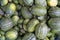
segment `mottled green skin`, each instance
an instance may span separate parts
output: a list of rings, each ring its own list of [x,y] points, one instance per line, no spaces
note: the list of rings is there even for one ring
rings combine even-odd
[[[25,19],[23,23],[25,24],[29,24],[27,23],[31,20],[29,19]]]
[[[25,5],[24,4],[23,0],[19,0],[19,2],[21,5]]]
[[[21,11],[22,15],[25,19],[29,19],[33,17],[32,16],[31,11],[30,13],[26,7],[22,7]]]
[[[12,0],[7,0],[10,2],[12,2]]]
[[[6,35],[6,39],[9,40],[13,40],[17,39],[18,35],[18,32],[16,30],[10,29],[12,30],[7,31],[5,35]]]
[[[16,4],[18,4],[18,0],[11,0]]]
[[[9,18],[2,18],[0,21],[0,26],[1,30],[6,31],[12,28],[13,27],[13,23],[11,19]]]
[[[8,0],[0,0],[1,5],[0,3],[0,5],[3,6],[7,5],[8,4]]]
[[[40,6],[47,7],[47,3],[46,0],[35,0],[35,4]]]
[[[12,17],[12,22],[13,20],[14,25],[17,25],[18,19],[19,21],[19,16],[16,15]]]
[[[23,28],[26,32],[27,30],[27,25],[25,24],[23,24]]]
[[[49,27],[54,31],[52,32],[57,32],[55,33],[60,32],[60,18],[51,18],[48,22]]]
[[[27,25],[27,27],[26,27],[28,32],[34,32],[36,25],[40,22],[36,19],[32,19]]]
[[[46,24],[38,24],[35,31],[35,34],[38,39],[45,39],[47,35],[47,34],[49,31],[49,29]]]
[[[53,7],[48,10],[50,11],[48,11],[50,16],[53,17],[60,17],[60,8],[58,7]]]
[[[38,20],[42,21],[46,21],[48,19],[46,15],[44,16],[42,16],[38,17]]]
[[[34,34],[32,33],[28,33],[25,35],[24,36],[22,39],[23,40],[36,40],[36,38]]]
[[[29,21],[29,22],[27,21],[29,20],[25,21],[29,23],[26,24],[24,22],[23,26],[24,30],[30,32],[34,32],[35,30],[36,25],[40,22],[36,19],[33,19]]]
[[[18,20],[18,24],[19,24],[23,23],[24,19],[22,18]]]
[[[32,6],[33,2],[33,0],[24,0],[22,1],[26,4],[24,5]]]
[[[6,11],[6,16],[9,17],[11,17],[13,14],[14,16],[14,14],[16,10],[16,5],[14,3],[10,3],[6,6],[6,10],[5,13]]]
[[[46,8],[41,6],[42,7],[38,6],[33,6],[32,9],[31,13],[36,16],[43,16],[47,14],[47,9]]]

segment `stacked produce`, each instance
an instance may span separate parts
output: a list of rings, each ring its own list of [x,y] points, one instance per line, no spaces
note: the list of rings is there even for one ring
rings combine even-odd
[[[60,40],[60,0],[0,0],[0,40]]]

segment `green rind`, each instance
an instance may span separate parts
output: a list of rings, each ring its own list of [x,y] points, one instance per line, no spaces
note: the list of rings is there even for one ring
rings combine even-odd
[[[32,9],[31,13],[36,16],[43,16],[47,14],[47,9],[46,8],[41,6],[42,7],[38,6],[33,6]]]
[[[27,25],[27,27],[26,27],[28,32],[34,32],[36,25],[40,22],[36,19],[32,19]]]
[[[23,36],[22,40],[36,40],[36,38],[34,34],[32,33],[27,33],[27,34]]]
[[[58,7],[54,7],[50,8],[48,12],[49,12],[50,17],[60,17],[60,8]]]
[[[47,35],[47,34],[49,31],[47,30],[49,30],[46,24],[41,25],[40,23],[39,25],[37,25],[35,32],[36,37],[39,39],[45,39]]]
[[[25,19],[29,19],[32,18],[32,14],[28,11],[28,8],[24,7],[22,7],[21,11],[22,15]]]
[[[47,3],[46,0],[35,0],[35,4],[40,6],[47,7]]]
[[[4,18],[0,20],[0,26],[1,30],[6,31],[10,29],[14,26],[12,20],[9,18]]]
[[[53,30],[53,32],[57,33],[60,32],[60,18],[51,18],[48,22],[49,27]]]

